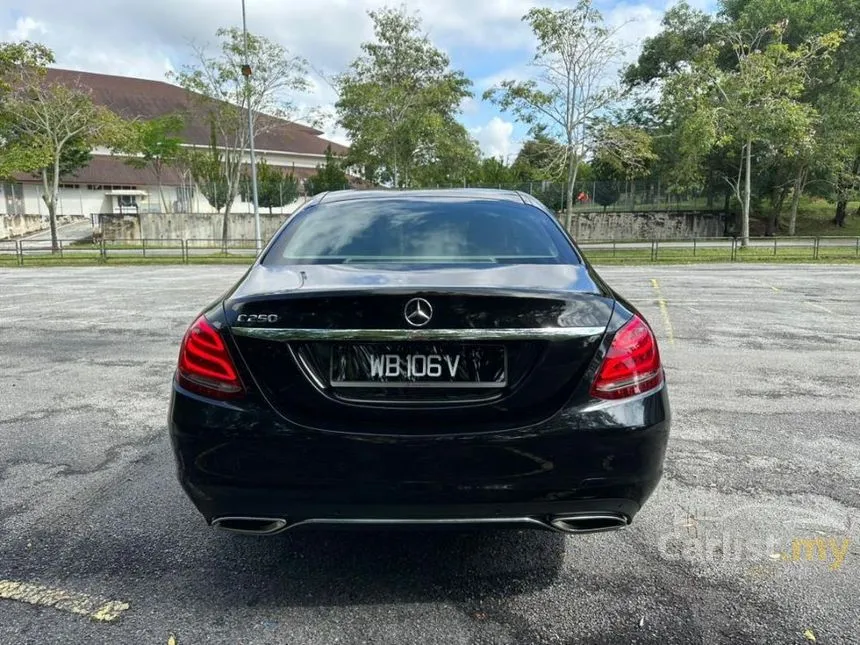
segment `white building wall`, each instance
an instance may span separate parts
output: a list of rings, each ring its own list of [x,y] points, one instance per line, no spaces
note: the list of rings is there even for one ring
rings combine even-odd
[[[71,182],[60,189],[57,210],[58,215],[80,215],[89,217],[94,214],[114,213],[115,199],[106,195],[106,189],[90,189],[86,183]],[[270,165],[280,167],[313,169],[325,162],[324,156],[261,150],[257,152],[257,160],[265,159]],[[24,212],[29,215],[38,215],[47,218],[48,212],[42,197],[44,191],[41,183],[28,182],[23,184]],[[140,211],[157,212],[163,211],[157,185],[137,185],[136,189],[148,192],[147,198],[137,198]],[[200,213],[214,213],[215,209],[211,207],[202,193],[195,188],[189,211]],[[253,211],[253,204],[249,201],[243,201],[239,194],[233,204],[230,211],[238,213],[249,213]],[[163,186],[164,198],[172,210],[175,206],[178,196],[178,186]],[[293,203],[272,210],[273,214],[290,214],[306,200],[301,198]],[[93,150],[93,155],[110,155],[110,150],[97,148]],[[0,214],[6,214],[5,199],[0,199]],[[260,209],[267,213],[269,209]],[[246,154],[246,161],[250,160]]]
[[[58,197],[57,210],[57,215],[81,215],[88,216],[93,213],[108,212],[109,202],[103,191],[95,191],[87,190],[85,185],[80,188],[60,188]],[[44,218],[48,218],[48,209],[42,197],[44,191],[41,184],[28,183],[23,185],[23,197],[25,213],[29,215],[40,215]],[[0,206],[5,214],[5,200]]]

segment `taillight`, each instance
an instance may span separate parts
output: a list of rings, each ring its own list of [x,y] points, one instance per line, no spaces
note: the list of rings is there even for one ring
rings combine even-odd
[[[220,399],[232,399],[242,395],[244,390],[236,369],[221,335],[202,315],[190,326],[183,339],[180,351],[177,373],[178,382],[184,388],[211,398]]]
[[[615,335],[591,387],[591,395],[599,398],[615,400],[632,396],[657,388],[663,381],[663,372],[656,340],[648,325],[639,316],[633,316]]]

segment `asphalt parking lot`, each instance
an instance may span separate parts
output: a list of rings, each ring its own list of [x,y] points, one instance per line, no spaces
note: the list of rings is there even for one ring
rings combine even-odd
[[[0,270],[0,643],[177,643],[518,643],[858,643],[860,631],[860,265],[604,267],[602,275],[647,315],[660,338],[675,417],[663,483],[631,527],[623,532],[580,536],[514,531],[471,533],[308,532],[261,538],[228,535],[208,529],[178,487],[164,429],[169,383],[180,337],[193,316],[243,272],[239,266],[67,267]]]

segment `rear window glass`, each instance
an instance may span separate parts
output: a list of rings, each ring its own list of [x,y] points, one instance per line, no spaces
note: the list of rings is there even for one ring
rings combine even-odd
[[[571,246],[551,217],[537,208],[516,202],[474,199],[413,200],[405,199],[358,200],[324,203],[302,210],[285,228],[264,260],[264,264],[372,263],[580,263]]]

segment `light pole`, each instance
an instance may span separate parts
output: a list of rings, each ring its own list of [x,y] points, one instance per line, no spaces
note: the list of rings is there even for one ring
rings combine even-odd
[[[248,36],[246,19],[245,0],[242,0],[242,14],[244,45],[245,63],[242,68],[242,73],[245,78],[246,85],[249,145],[251,170],[251,178],[255,225],[255,235],[256,249],[258,256],[262,246],[258,196],[257,173],[255,155],[255,150],[252,109],[251,102],[251,76],[252,70],[250,64],[248,44]]]

